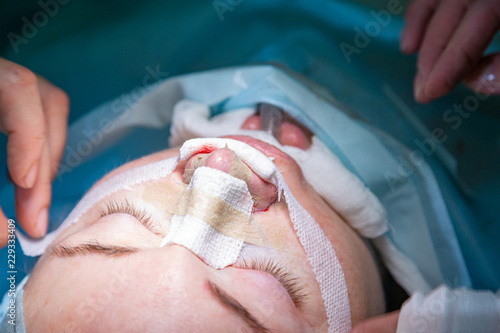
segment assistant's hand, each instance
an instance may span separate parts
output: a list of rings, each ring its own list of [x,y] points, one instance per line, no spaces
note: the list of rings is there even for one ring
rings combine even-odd
[[[358,324],[352,329],[351,333],[396,333],[397,329],[398,320],[400,311],[398,310],[379,316],[368,319]]]
[[[401,38],[401,50],[406,53],[413,53],[419,51],[417,67],[418,73],[414,82],[414,89],[415,99],[419,102],[426,103],[446,94],[465,78],[468,85],[473,89],[485,94],[500,94],[500,53],[483,58],[484,52],[500,27],[500,1],[496,0],[413,0],[408,7],[405,18],[405,24]]]
[[[48,223],[48,210],[51,199],[51,184],[56,172],[64,149],[67,131],[67,121],[69,106],[69,99],[64,92],[47,81],[21,66],[4,59],[0,58],[0,131],[8,135],[7,152],[7,166],[12,179],[15,184],[15,191],[16,213],[19,223],[28,234],[34,237],[41,237],[46,234]],[[0,247],[6,246],[7,238],[7,220],[0,206]]]

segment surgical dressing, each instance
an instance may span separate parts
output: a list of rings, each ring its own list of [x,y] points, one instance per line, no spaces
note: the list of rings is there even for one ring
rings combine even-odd
[[[244,222],[246,215],[220,198],[214,195],[212,191],[200,191],[196,188],[191,188],[187,185],[180,199],[173,197],[168,187],[173,185],[159,182],[154,182],[147,185],[140,196],[140,200],[167,214],[162,222],[162,227],[167,228],[169,227],[173,215],[184,216],[187,210],[195,217],[210,215],[214,216],[218,215],[217,218],[200,218],[217,230],[229,236],[244,239],[245,243],[267,248],[269,248],[271,242],[274,249],[281,250],[285,249],[285,239],[281,236],[285,232],[285,228],[282,224],[272,226],[265,224],[260,224],[258,220],[252,219],[250,224],[243,227],[239,225]],[[194,204],[199,201],[201,205],[204,203],[205,209],[200,209],[199,204]],[[224,210],[224,214],[219,214],[219,210]],[[175,184],[181,187],[185,184]],[[220,231],[219,226],[223,228]]]
[[[168,233],[161,242],[160,247],[172,244],[179,244],[189,249],[213,268],[220,269],[232,264],[237,260],[243,246],[248,227],[252,218],[253,200],[245,182],[221,171],[206,167],[200,167],[195,171],[187,189],[186,199],[181,198],[181,213],[173,216]]]

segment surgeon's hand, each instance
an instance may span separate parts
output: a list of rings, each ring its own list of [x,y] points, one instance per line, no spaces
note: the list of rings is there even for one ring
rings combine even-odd
[[[405,24],[401,38],[401,47],[402,51],[410,54],[419,51],[417,67],[418,72],[414,82],[414,89],[415,99],[419,102],[426,103],[446,94],[465,78],[465,83],[474,90],[486,94],[500,94],[500,53],[483,57],[485,51],[495,34],[500,28],[500,1],[496,0],[413,0],[406,11]]]
[[[28,234],[34,237],[41,237],[46,234],[48,223],[48,210],[51,199],[51,184],[56,172],[65,146],[69,100],[64,92],[47,81],[22,66],[0,58],[0,131],[8,135],[7,152],[7,164],[9,173],[15,185],[15,196],[17,221]],[[0,248],[6,245],[8,233],[7,228],[7,219],[0,206]]]
[[[368,319],[358,324],[352,329],[351,333],[396,333],[397,329],[398,320],[400,311],[398,310],[379,316]]]

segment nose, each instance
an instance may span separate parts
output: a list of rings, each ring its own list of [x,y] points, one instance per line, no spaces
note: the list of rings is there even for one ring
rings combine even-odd
[[[194,172],[198,167],[203,166],[208,167],[222,171],[232,176],[242,180],[246,183],[254,201],[254,210],[264,210],[277,200],[278,196],[277,190],[275,186],[263,180],[257,175],[231,150],[227,148],[221,148],[207,154],[198,154],[190,158],[186,165],[183,178],[185,183],[189,183]]]
[[[172,243],[165,246],[162,251],[165,253],[166,262],[172,269],[181,270],[185,267],[187,269],[192,269],[195,267],[204,268],[206,265],[203,264],[203,262],[197,255],[187,248],[178,244]]]

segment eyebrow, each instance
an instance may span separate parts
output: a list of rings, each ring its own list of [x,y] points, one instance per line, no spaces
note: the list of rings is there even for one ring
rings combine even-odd
[[[213,294],[216,296],[219,301],[225,305],[229,306],[234,312],[246,322],[250,325],[250,327],[258,332],[270,332],[270,329],[265,327],[262,323],[257,320],[246,308],[233,297],[229,295],[214,283],[210,281],[207,281]]]
[[[103,244],[97,241],[90,241],[92,242],[80,244],[75,246],[69,246],[62,244],[58,245],[51,251],[50,256],[54,255],[57,257],[64,258],[84,255],[97,254],[110,257],[117,257],[125,255],[129,255],[138,252],[139,248],[106,244]]]

